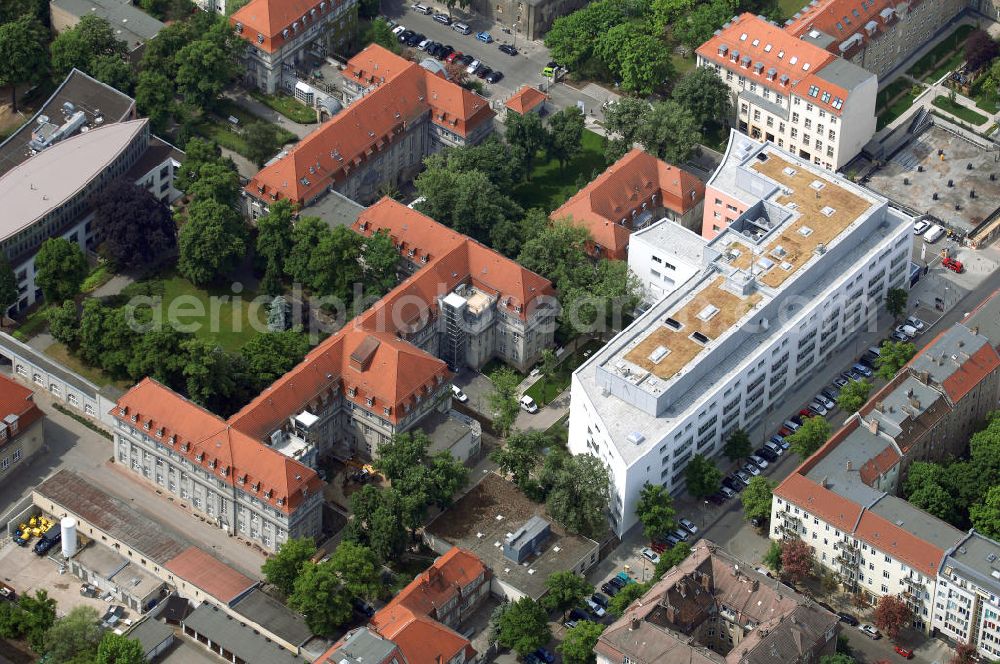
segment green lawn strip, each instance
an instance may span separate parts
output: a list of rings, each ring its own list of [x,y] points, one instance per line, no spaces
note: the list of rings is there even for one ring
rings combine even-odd
[[[583,179],[589,182],[594,174],[603,170],[606,166],[604,155],[603,139],[597,134],[585,129],[581,141],[582,151],[560,171],[558,160],[553,160],[536,164],[532,172],[531,179],[514,187],[511,195],[524,208],[540,207],[547,212],[553,211],[579,190],[578,180]]]
[[[695,57],[685,57],[676,53],[672,53],[670,57],[672,63],[678,75],[678,79],[689,73],[695,69],[697,63]]]
[[[20,340],[25,342],[43,331],[48,326],[48,321],[46,316],[47,306],[43,304],[26,317],[24,321],[15,332],[14,336]]]
[[[65,345],[59,342],[55,342],[44,350],[44,354],[48,356],[82,377],[101,387],[116,383],[100,369],[87,365],[69,351]]]
[[[555,443],[564,448],[568,445],[568,429],[567,422],[569,415],[567,414],[558,419],[557,421],[546,430],[546,434],[550,436]]]
[[[94,268],[84,281],[81,287],[82,293],[90,293],[106,283],[115,275],[106,263],[102,263]]]
[[[254,99],[264,104],[273,110],[283,115],[293,121],[302,124],[311,124],[316,123],[316,111],[304,105],[291,96],[282,94],[272,95],[268,95],[256,90],[249,93]]]
[[[232,128],[232,123],[227,119],[231,116],[239,119],[239,128],[245,128],[246,126],[255,122],[264,122],[270,124],[274,124],[268,120],[257,115],[237,104],[227,99],[218,101],[215,113],[221,122],[224,122],[227,128]],[[290,131],[276,125],[280,139],[283,144],[297,141],[298,137]]]
[[[980,125],[988,121],[988,118],[972,109],[952,101],[949,97],[942,95],[938,95],[932,102],[933,105],[961,119],[974,125]]]
[[[897,100],[877,117],[877,130],[880,130],[905,113],[913,104],[916,97],[911,91],[896,99]]]
[[[782,16],[787,19],[792,17],[796,13],[800,11],[810,0],[779,0],[778,4],[778,8]]]
[[[935,64],[960,46],[968,35],[975,27],[967,24],[960,26],[914,64],[908,72],[912,76],[918,79],[922,78],[934,68]]]
[[[929,75],[923,79],[929,82],[934,82],[940,79],[950,72],[959,68],[965,60],[964,53],[964,49],[955,52],[947,58]]]
[[[557,366],[556,372],[553,376],[541,378],[528,388],[524,393],[530,396],[541,406],[548,404],[569,387],[572,373],[588,358],[584,355],[588,351],[594,352],[601,346],[600,342],[590,341],[576,351]]]
[[[876,99],[876,115],[899,95],[913,85],[906,77],[900,77],[892,83],[879,92]]]

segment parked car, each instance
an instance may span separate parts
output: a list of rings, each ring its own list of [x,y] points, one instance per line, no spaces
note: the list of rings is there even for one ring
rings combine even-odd
[[[824,403],[817,400],[813,400],[808,406],[808,409],[815,414],[821,416],[825,416],[828,412],[828,410]]]
[[[843,374],[852,381],[859,381],[865,378],[864,374],[853,367],[847,371]]]
[[[839,397],[840,391],[837,387],[832,385],[825,387],[821,390],[821,395],[828,399],[835,404],[837,398]]]
[[[513,45],[503,44],[498,47],[500,51],[511,56],[515,56],[519,53]]]
[[[451,19],[447,14],[439,13],[433,16],[433,20],[434,20],[444,25],[451,25]]]
[[[485,79],[493,70],[487,66],[483,66],[476,72],[476,76],[481,79]]]
[[[522,409],[531,414],[538,413],[538,407],[536,403],[533,398],[528,395],[523,395],[519,402]]]
[[[468,66],[466,70],[467,74],[471,75],[475,74],[482,65],[481,61],[474,59]]]
[[[918,236],[922,234],[930,227],[930,223],[925,220],[918,220],[914,225],[914,235]]]
[[[392,33],[397,36],[404,32],[406,30],[405,26],[400,25],[396,25],[392,30]]]
[[[472,63],[475,59],[472,55],[464,54],[459,58],[455,60],[464,66],[467,66]]]
[[[600,606],[590,598],[586,598],[585,602],[592,613],[599,618],[603,618],[606,614],[604,607]],[[658,561],[658,555],[657,557],[657,563]]]
[[[730,489],[734,494],[734,495],[744,488],[745,485],[741,482],[743,481],[735,475],[731,475],[724,478],[721,483],[722,487]]]
[[[421,33],[416,33],[407,40],[407,45],[411,47],[416,47],[420,43],[428,39],[427,37]]]
[[[413,31],[405,28],[399,32],[397,36],[400,43],[404,43],[412,36],[417,33]]]
[[[713,504],[721,506],[728,500],[728,497],[721,492],[721,490],[708,496],[706,499]]]
[[[779,457],[784,454],[784,449],[777,443],[772,440],[766,441],[762,449],[770,452],[776,457],[775,461]]]
[[[908,342],[911,338],[899,330],[895,330],[890,334],[890,339],[901,342]]]
[[[917,331],[914,327],[907,324],[900,324],[895,329],[896,332],[900,332],[905,335],[909,339],[914,339],[917,335]]]
[[[577,624],[577,620],[568,620],[563,623],[566,628],[570,629],[574,628]]]
[[[834,409],[836,405],[835,402],[835,398],[830,398],[822,392],[814,397],[814,401],[821,404],[829,411]]]
[[[841,375],[835,378],[832,383],[836,389],[839,397],[839,390],[846,386],[850,381],[849,377],[846,377],[843,373]]]
[[[89,583],[85,583],[81,585],[79,591],[80,595],[85,597],[96,598],[98,595],[98,589]]]
[[[960,274],[964,272],[964,266],[962,262],[955,259],[949,257],[945,257],[942,261],[942,266],[956,273]]]
[[[933,224],[923,235],[923,239],[925,243],[932,244],[945,235],[945,229],[937,224]]]
[[[754,455],[763,459],[769,463],[773,463],[777,461],[778,457],[778,453],[771,449],[763,445],[762,447],[755,450]]]
[[[658,563],[660,558],[658,554],[649,547],[644,547],[641,551],[641,555],[655,564]]]
[[[609,581],[602,584],[601,589],[603,593],[610,597],[614,597],[618,593],[620,589],[617,585],[614,584]]]
[[[800,428],[801,424],[801,419],[797,422],[794,420],[798,418],[793,418],[783,422],[783,426],[793,432]]]
[[[672,547],[677,545],[681,542],[673,533],[665,535],[665,539],[669,546]]]
[[[778,435],[783,438],[790,435],[795,432],[787,426],[782,426],[782,428],[778,430]]]
[[[484,43],[489,44],[493,42],[492,36],[488,32],[482,31],[476,34],[476,39]]]
[[[0,582],[0,598],[10,601],[13,601],[17,599],[17,596],[14,588],[6,583]]]
[[[591,598],[595,603],[604,608],[607,608],[608,604],[608,597],[600,593],[595,592],[591,597]]]
[[[901,656],[906,659],[913,659],[914,655],[913,651],[898,645],[894,647],[895,652]]]
[[[866,623],[862,624],[858,629],[874,640],[880,639],[881,635],[880,633],[873,625]]]
[[[124,614],[124,607],[118,605],[114,605],[105,612],[101,619],[101,623],[107,627],[111,627],[118,623]]]
[[[681,528],[677,528],[671,532],[679,541],[687,541],[689,538],[689,533]]]
[[[536,650],[533,654],[539,659],[547,664],[552,664],[555,662],[555,658],[554,654],[545,648],[541,647]]]
[[[504,77],[503,73],[499,71],[494,70],[485,76],[485,80],[489,83],[493,84],[498,82]]]
[[[769,464],[767,460],[760,456],[756,454],[751,454],[748,458],[750,463],[754,465],[759,469],[762,470],[767,468]]]
[[[34,553],[39,556],[44,556],[61,541],[61,531],[59,527],[52,527],[43,534],[38,540],[33,548]]]
[[[367,602],[361,598],[356,597],[351,600],[353,609],[360,615],[370,618],[375,615],[375,609]]]
[[[455,52],[453,47],[450,45],[442,45],[438,50],[438,52],[435,57],[436,57],[440,60],[445,60]]]
[[[451,387],[453,398],[460,402],[464,403],[468,401],[468,396],[457,386],[453,384]]]
[[[591,620],[591,616],[585,611],[581,608],[575,608],[570,611],[569,616],[571,620]]]
[[[742,482],[744,487],[749,485],[750,480],[753,475],[749,473],[744,469],[740,469],[735,472],[735,476]]]
[[[417,3],[412,6],[412,9],[417,12],[426,15],[431,15],[432,12],[431,8],[423,4]]]
[[[844,612],[837,612],[840,621],[851,626],[856,626],[860,623],[854,616],[848,613]]]
[[[734,498],[738,493],[729,486],[723,484],[720,489],[719,493],[723,495],[726,499],[730,499]]]
[[[693,535],[697,534],[699,531],[698,527],[690,520],[682,517],[683,518],[678,519],[678,523],[688,532]]]
[[[742,471],[748,474],[752,477],[759,476],[760,474],[760,468],[748,462],[742,466]],[[748,485],[750,480],[747,480]]]

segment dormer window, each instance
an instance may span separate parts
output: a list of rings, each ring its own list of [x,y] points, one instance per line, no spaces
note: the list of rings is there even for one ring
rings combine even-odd
[[[352,398],[356,397],[357,393],[357,389],[355,387],[352,387],[348,388],[348,396]]]
[[[199,452],[196,456],[196,461],[200,463],[204,460],[204,452]]]
[[[147,431],[149,431],[151,428],[152,421],[150,420],[146,420],[143,425],[143,429]]]
[[[369,397],[367,398],[366,399],[366,405],[370,407],[374,406],[374,398],[370,397]]]
[[[260,488],[260,482],[256,482],[251,485],[251,490],[254,492],[258,492]]]
[[[389,418],[391,410],[389,407],[384,407],[383,410],[384,415]]]
[[[133,423],[136,423],[138,419],[138,418],[137,414],[132,414],[131,418],[130,418]]]
[[[119,415],[122,416],[126,416],[128,413],[128,406],[124,406],[119,409]]]
[[[286,501],[282,498],[278,498],[275,503],[279,506],[283,506],[285,502]]]

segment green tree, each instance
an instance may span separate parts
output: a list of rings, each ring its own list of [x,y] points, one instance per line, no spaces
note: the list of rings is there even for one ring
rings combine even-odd
[[[526,243],[549,225],[548,214],[542,208],[531,208],[519,219],[506,219],[494,226],[490,233],[490,246],[504,255],[511,258],[516,258]]]
[[[696,0],[652,0],[651,7],[654,24],[659,31],[663,31],[676,22],[682,19],[696,6]]]
[[[549,575],[545,582],[547,592],[542,600],[543,606],[549,610],[557,610],[565,612],[581,603],[594,592],[594,587],[587,582],[583,577],[571,571],[557,571]]]
[[[530,180],[532,170],[538,153],[546,149],[550,140],[549,132],[544,126],[540,117],[537,113],[529,113],[523,116],[517,113],[507,113],[505,120],[505,136],[508,143],[520,150],[523,157],[522,169],[526,176]]]
[[[351,512],[353,517],[348,526],[347,539],[369,546],[382,561],[394,559],[406,549],[407,531],[404,521],[404,504],[398,492],[392,489],[381,491],[369,484],[353,494],[351,498]]]
[[[389,234],[384,231],[380,231],[365,239],[361,249],[362,272],[367,289],[374,295],[381,297],[397,285],[397,267],[399,263],[399,252]]]
[[[673,35],[679,41],[693,50],[710,38],[714,31],[718,29],[736,13],[738,4],[736,0],[710,0],[705,2],[700,2],[689,12],[672,26]]]
[[[496,187],[482,171],[453,172],[445,168],[429,168],[418,176],[414,183],[417,190],[425,199],[416,207],[422,212],[459,232],[485,243],[489,241],[492,229],[506,221],[521,218],[524,213],[518,204]]]
[[[497,627],[498,642],[503,646],[514,650],[522,657],[547,644],[551,638],[551,634],[548,624],[548,619],[544,608],[529,597],[525,597],[510,604],[500,617]]]
[[[21,595],[18,601],[18,606],[21,612],[18,620],[20,633],[26,637],[31,648],[36,652],[44,652],[46,645],[46,636],[56,620],[56,600],[48,596],[47,592],[43,589],[35,591],[34,595],[27,594]]]
[[[267,213],[257,220],[257,235],[255,247],[259,266],[267,266],[273,263],[279,266],[284,266],[292,250],[294,242],[293,219],[293,210],[289,201],[282,199],[272,204]]]
[[[806,459],[814,453],[829,437],[831,429],[829,422],[824,417],[812,417],[804,419],[802,426],[786,438],[793,452],[797,453],[802,459]]]
[[[401,51],[400,45],[396,36],[392,31],[392,29],[384,19],[380,17],[376,17],[370,21],[361,36],[361,43],[366,44],[377,44],[397,54]]]
[[[81,286],[89,271],[87,261],[79,245],[64,238],[48,238],[41,246],[35,258],[35,267],[36,271],[35,282],[42,290],[45,297],[50,303],[58,304],[79,294]]]
[[[637,139],[648,152],[672,164],[682,164],[690,157],[700,137],[699,126],[695,118],[689,110],[672,99],[654,103],[638,131]]]
[[[837,405],[847,413],[852,414],[858,411],[867,400],[873,384],[866,379],[855,381],[851,381],[841,389],[836,401]],[[824,419],[822,418],[808,418],[811,419]]]
[[[93,664],[148,664],[142,645],[138,639],[134,639],[124,635],[117,634],[112,631],[104,632],[97,650],[97,656]]]
[[[217,145],[212,141],[199,138],[191,138],[185,146],[185,158],[181,166],[177,171],[175,177],[175,186],[186,193],[190,193],[189,188],[199,179],[202,167],[208,164],[214,164],[225,165],[225,161],[221,158],[221,153]]]
[[[101,252],[115,270],[153,271],[174,258],[177,247],[177,229],[169,207],[144,188],[125,178],[119,178],[89,199],[94,212],[94,230],[99,239]]]
[[[722,473],[713,462],[701,454],[696,454],[691,458],[686,467],[685,473],[687,488],[692,495],[698,498],[704,498],[713,494],[719,490],[721,485]]]
[[[876,627],[887,634],[891,640],[895,641],[898,637],[901,630],[913,621],[913,612],[906,600],[896,595],[884,595],[878,599],[873,615],[873,622]]]
[[[559,220],[539,231],[537,235],[526,243],[518,257],[518,262],[525,267],[551,280],[561,288],[572,286],[581,266],[586,266],[589,261],[586,251],[590,236],[586,229],[572,224],[569,220]]]
[[[849,655],[842,653],[836,653],[832,655],[824,655],[820,657],[819,664],[856,664],[857,660]]]
[[[494,135],[477,145],[454,147],[428,157],[425,161],[426,168],[443,167],[455,172],[479,171],[485,174],[491,182],[502,191],[507,191],[525,177],[521,167],[525,159],[520,148],[502,141]]]
[[[908,363],[916,353],[916,348],[914,344],[909,342],[897,342],[885,340],[880,348],[880,354],[875,361],[878,376],[889,382],[897,374],[900,369]]]
[[[973,504],[969,509],[971,522],[974,528],[985,536],[995,539],[1000,539],[1000,487],[994,486],[989,489],[982,503]]]
[[[255,121],[247,125],[243,130],[243,137],[247,144],[248,152],[246,156],[257,165],[261,166],[278,152],[282,146],[281,137],[278,127],[270,122],[262,121]]]
[[[18,85],[39,80],[45,75],[49,65],[49,55],[46,47],[48,32],[36,18],[29,14],[24,14],[15,20],[0,24],[0,87],[9,86],[11,91],[11,109],[14,114],[18,112],[17,97],[16,93]]]
[[[347,591],[353,596],[368,599],[375,599],[379,594],[382,586],[380,578],[381,566],[375,553],[369,548],[353,542],[345,541],[338,545],[331,556],[329,563],[337,573]]]
[[[494,414],[493,424],[502,437],[506,437],[520,410],[519,402],[518,387],[520,380],[513,370],[507,367],[502,367],[490,373],[489,378],[494,387],[488,397],[490,407]]]
[[[186,362],[182,371],[185,382],[185,391],[192,400],[214,413],[229,413],[235,410],[234,406],[240,401],[240,387],[244,380],[238,356],[231,355],[218,346],[205,340],[192,338],[185,341],[183,345]]]
[[[681,542],[661,553],[659,562],[656,565],[654,571],[654,578],[658,580],[668,571],[687,558],[691,551],[691,546],[685,542]]]
[[[79,331],[80,319],[75,301],[68,300],[57,306],[50,306],[45,315],[49,323],[49,331],[56,340],[64,344],[71,349],[76,349],[79,341]]]
[[[546,507],[551,516],[570,531],[581,534],[599,541],[603,540],[608,528],[606,515],[609,498],[609,478],[607,469],[598,458],[588,454],[569,456],[561,471],[554,477],[546,498]]]
[[[574,627],[567,630],[562,641],[557,648],[562,655],[562,661],[566,664],[595,664],[596,657],[594,650],[598,640],[605,627],[595,622],[584,620],[577,623]]]
[[[651,110],[650,104],[645,100],[633,97],[623,97],[617,101],[609,104],[605,111],[604,126],[608,136],[613,138],[606,139],[605,154],[608,161],[615,162],[630,151],[638,140],[640,128],[646,123],[646,119]]]
[[[349,595],[333,565],[328,561],[322,563],[304,562],[294,582],[292,593],[288,597],[288,606],[293,609],[302,613],[310,630],[315,634],[329,637],[336,633],[337,629],[352,618],[352,608]]]
[[[906,312],[909,292],[901,288],[892,288],[887,291],[886,298],[886,308],[888,312],[898,319],[903,317]]]
[[[733,96],[729,87],[712,67],[696,67],[692,72],[677,82],[671,92],[671,98],[691,113],[700,127],[704,128],[708,123],[719,124],[726,122],[733,112]]]
[[[139,335],[132,347],[132,351],[127,363],[127,373],[130,379],[138,381],[147,376],[151,377],[177,391],[183,391],[185,386],[184,371],[186,360],[184,353],[184,344],[191,336],[181,332],[171,325],[165,325]]]
[[[267,582],[288,596],[295,587],[295,580],[299,575],[299,571],[306,562],[316,555],[316,544],[311,537],[294,537],[284,541],[278,549],[277,553],[272,554],[261,566],[260,570]]]
[[[754,476],[746,489],[741,493],[740,497],[744,510],[744,516],[746,520],[759,519],[766,519],[770,517],[771,511],[772,492],[776,484],[772,481],[762,476]]]
[[[802,581],[812,574],[813,564],[812,548],[802,540],[796,539],[786,539],[781,542],[781,569],[782,575],[794,584]]]
[[[545,380],[551,379],[556,373],[558,368],[559,360],[554,351],[548,348],[542,350],[540,365],[539,364],[540,371]]]
[[[516,485],[524,491],[530,481],[532,472],[537,466],[542,457],[542,450],[552,444],[552,439],[543,431],[514,431],[506,439],[503,444],[494,448],[490,454],[490,459],[498,465],[498,469],[501,473],[511,475]]]
[[[52,70],[57,78],[65,77],[74,67],[92,74],[95,59],[105,56],[116,57],[121,63],[127,52],[127,44],[116,37],[115,30],[107,20],[95,15],[84,15],[73,28],[64,31],[55,37],[50,46]]]
[[[780,541],[774,541],[772,540],[768,549],[768,550],[763,559],[764,564],[770,569],[776,573],[781,572],[781,558],[782,546]]]
[[[646,482],[641,489],[639,499],[636,504],[636,514],[643,527],[644,536],[651,539],[657,536],[670,532],[677,526],[675,510],[672,497],[662,485]]]
[[[176,65],[176,75],[175,80],[178,91],[186,103],[198,108],[209,108],[237,72],[235,50],[228,45],[226,39],[213,34],[203,38],[192,41],[181,48],[174,57]]]
[[[94,78],[116,89],[127,93],[131,92],[134,82],[133,73],[129,63],[119,55],[98,55],[93,58],[89,64],[88,71]]]
[[[753,453],[753,447],[748,433],[744,429],[736,428],[729,436],[724,444],[723,453],[730,461],[737,461],[745,458],[749,456]]]
[[[561,172],[565,169],[566,164],[578,155],[581,150],[581,141],[585,124],[583,114],[578,107],[573,106],[562,109],[551,116],[548,122],[548,128],[550,139],[546,146],[549,159],[556,159],[559,163]]]
[[[624,23],[615,26],[598,36],[595,52],[607,66],[610,71],[620,82],[621,89],[644,97],[649,95],[666,84],[671,76],[675,74],[668,47],[659,36],[646,33],[634,23]]]
[[[221,160],[217,160],[209,162],[202,163],[194,176],[194,180],[187,185],[185,192],[197,202],[212,201],[228,207],[235,207],[239,189],[239,175],[231,165]]]
[[[101,368],[114,377],[119,378],[127,377],[128,364],[134,352],[138,334],[129,324],[123,309],[104,305],[98,300],[89,298],[84,300],[78,332],[78,352],[81,359],[87,364]]]
[[[17,281],[14,271],[6,255],[0,253],[0,314],[4,313],[17,302],[19,296]]]
[[[241,351],[248,374],[253,380],[254,390],[262,390],[294,367],[302,360],[310,348],[308,337],[298,329],[284,331],[259,333],[246,342]]]
[[[195,200],[188,208],[188,218],[179,235],[179,253],[178,270],[195,285],[205,285],[234,270],[239,264],[246,252],[244,225],[238,213],[233,209],[213,199]]]
[[[65,616],[55,621],[49,630],[45,640],[46,644],[45,655],[53,662],[75,663],[84,664],[92,661],[97,652],[98,645],[101,640],[102,632],[99,613],[91,606],[76,606]]]
[[[571,70],[576,71],[589,64],[594,55],[598,40],[594,37],[607,33],[613,27],[626,21],[627,17],[620,3],[607,0],[601,0],[589,4],[574,12],[556,19],[545,36],[545,44],[552,58]]]
[[[630,583],[623,588],[613,597],[609,600],[608,612],[617,617],[621,617],[632,603],[644,595],[648,589],[648,585],[644,583]]]

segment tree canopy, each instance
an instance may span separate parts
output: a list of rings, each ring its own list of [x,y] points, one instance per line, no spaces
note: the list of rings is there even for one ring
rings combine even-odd
[[[647,538],[651,538],[668,533],[676,527],[676,513],[671,495],[662,485],[646,482],[641,489],[639,499],[636,504],[636,514],[643,527],[644,534]]]
[[[793,583],[800,583],[812,574],[814,560],[811,547],[801,539],[794,538],[781,541],[781,570],[782,576],[788,579]]]
[[[520,410],[519,402],[518,387],[520,380],[513,370],[507,367],[500,367],[488,375],[493,387],[488,397],[489,404],[494,413],[493,423],[501,436],[507,436]]]
[[[801,427],[785,438],[790,445],[792,450],[804,460],[812,455],[830,437],[831,429],[829,422],[823,417],[805,418]]]
[[[12,266],[4,254],[0,253],[0,315],[6,312],[8,308],[14,305],[17,301],[19,296],[17,279]]]
[[[243,137],[248,147],[248,158],[258,166],[262,166],[267,161],[278,153],[282,145],[281,136],[278,126],[270,122],[264,121],[255,121],[243,127]]]
[[[328,561],[320,563],[307,562],[303,563],[294,581],[292,593],[288,597],[288,606],[293,609],[302,613],[310,630],[315,634],[323,636],[333,636],[339,627],[351,619],[353,613],[349,594],[332,564]]]
[[[93,664],[147,664],[144,649],[140,641],[124,635],[117,634],[113,631],[104,632],[98,647],[96,659],[93,660]]]
[[[748,521],[755,518],[766,519],[770,517],[771,511],[772,492],[776,483],[762,476],[754,476],[745,490],[741,493],[740,497],[744,510],[744,516]]]
[[[749,435],[745,430],[737,428],[731,432],[724,444],[723,451],[724,455],[731,461],[737,461],[745,458],[749,456],[753,453],[753,447]]]
[[[511,475],[514,482],[524,491],[528,485],[533,471],[537,466],[542,457],[542,450],[550,445],[552,441],[546,433],[541,431],[515,431],[508,436],[502,445],[495,447],[490,454],[491,460],[498,465],[498,470],[502,473]]]
[[[876,627],[887,634],[890,639],[895,641],[904,627],[908,626],[913,619],[913,612],[906,600],[897,595],[884,595],[878,599],[873,615],[873,622]]]
[[[131,74],[124,60],[127,54],[127,44],[117,38],[114,27],[104,18],[90,14],[81,17],[79,22],[73,27],[63,31],[54,38],[50,46],[52,69],[56,77],[63,78],[75,67],[110,85],[113,82],[105,80],[95,72],[95,68],[103,69],[105,74],[109,71],[105,58],[117,61],[126,66],[126,86],[118,88],[127,93],[131,86]]]
[[[899,371],[916,353],[916,346],[910,342],[899,342],[887,340],[880,347],[880,354],[875,361],[877,375],[886,381],[890,381]]]
[[[551,115],[548,121],[549,139],[546,147],[549,158],[558,160],[561,170],[565,169],[566,164],[576,156],[581,150],[581,141],[584,129],[584,116],[578,107],[573,106],[562,109]]]
[[[245,237],[246,233],[242,219],[236,210],[212,198],[207,198],[193,201],[188,209],[187,220],[180,232],[178,270],[195,285],[206,285],[235,270],[246,253]]]
[[[562,655],[562,661],[566,664],[593,664],[597,661],[594,649],[601,634],[605,630],[605,625],[585,620],[579,622],[573,627],[566,631],[562,643],[557,647]]]
[[[287,595],[292,592],[295,580],[298,576],[302,565],[314,556],[317,549],[314,541],[310,538],[290,538],[281,544],[277,552],[268,557],[263,564],[261,570],[266,580]]]
[[[855,381],[850,381],[841,389],[836,401],[837,405],[847,413],[854,413],[858,411],[867,400],[873,384],[866,379],[862,379]]]
[[[671,98],[690,112],[700,127],[704,127],[709,123],[718,123],[730,117],[733,111],[733,96],[729,87],[712,67],[696,67],[692,72],[678,81],[671,92]]]
[[[12,112],[18,113],[17,94],[17,86],[39,80],[46,74],[49,66],[49,55],[46,46],[48,32],[35,16],[25,13],[16,19],[0,24],[0,86],[10,86]]]
[[[607,469],[597,457],[588,454],[570,455],[561,451],[551,451],[545,461],[553,461],[547,470],[543,468],[542,484],[546,487],[546,506],[550,515],[570,531],[601,541],[608,529],[606,514],[609,500],[609,478]]]
[[[35,282],[42,290],[45,299],[52,303],[58,304],[77,295],[89,271],[87,261],[79,245],[64,238],[48,238],[41,246],[35,258],[35,267],[36,271]]]
[[[175,258],[177,247],[177,229],[169,207],[144,188],[134,184],[125,178],[120,178],[91,198],[94,214],[94,230],[101,244],[102,253],[116,270],[139,270],[152,272]]]
[[[583,577],[571,571],[558,571],[550,574],[545,583],[547,592],[542,601],[543,606],[550,610],[566,611],[581,603],[584,599],[589,597],[594,591],[594,587],[587,582]]]
[[[91,606],[75,606],[63,617],[56,620],[48,631],[45,640],[45,654],[50,661],[68,664],[91,664],[96,654],[102,635],[99,613]]]
[[[527,596],[509,604],[500,616],[497,626],[497,639],[500,644],[515,651],[522,656],[526,655],[548,643],[551,638],[551,634],[548,624],[548,618],[543,607]]]
[[[705,498],[717,492],[721,485],[722,473],[713,462],[701,454],[695,454],[689,461],[685,470],[686,483],[688,491],[697,498]]]

